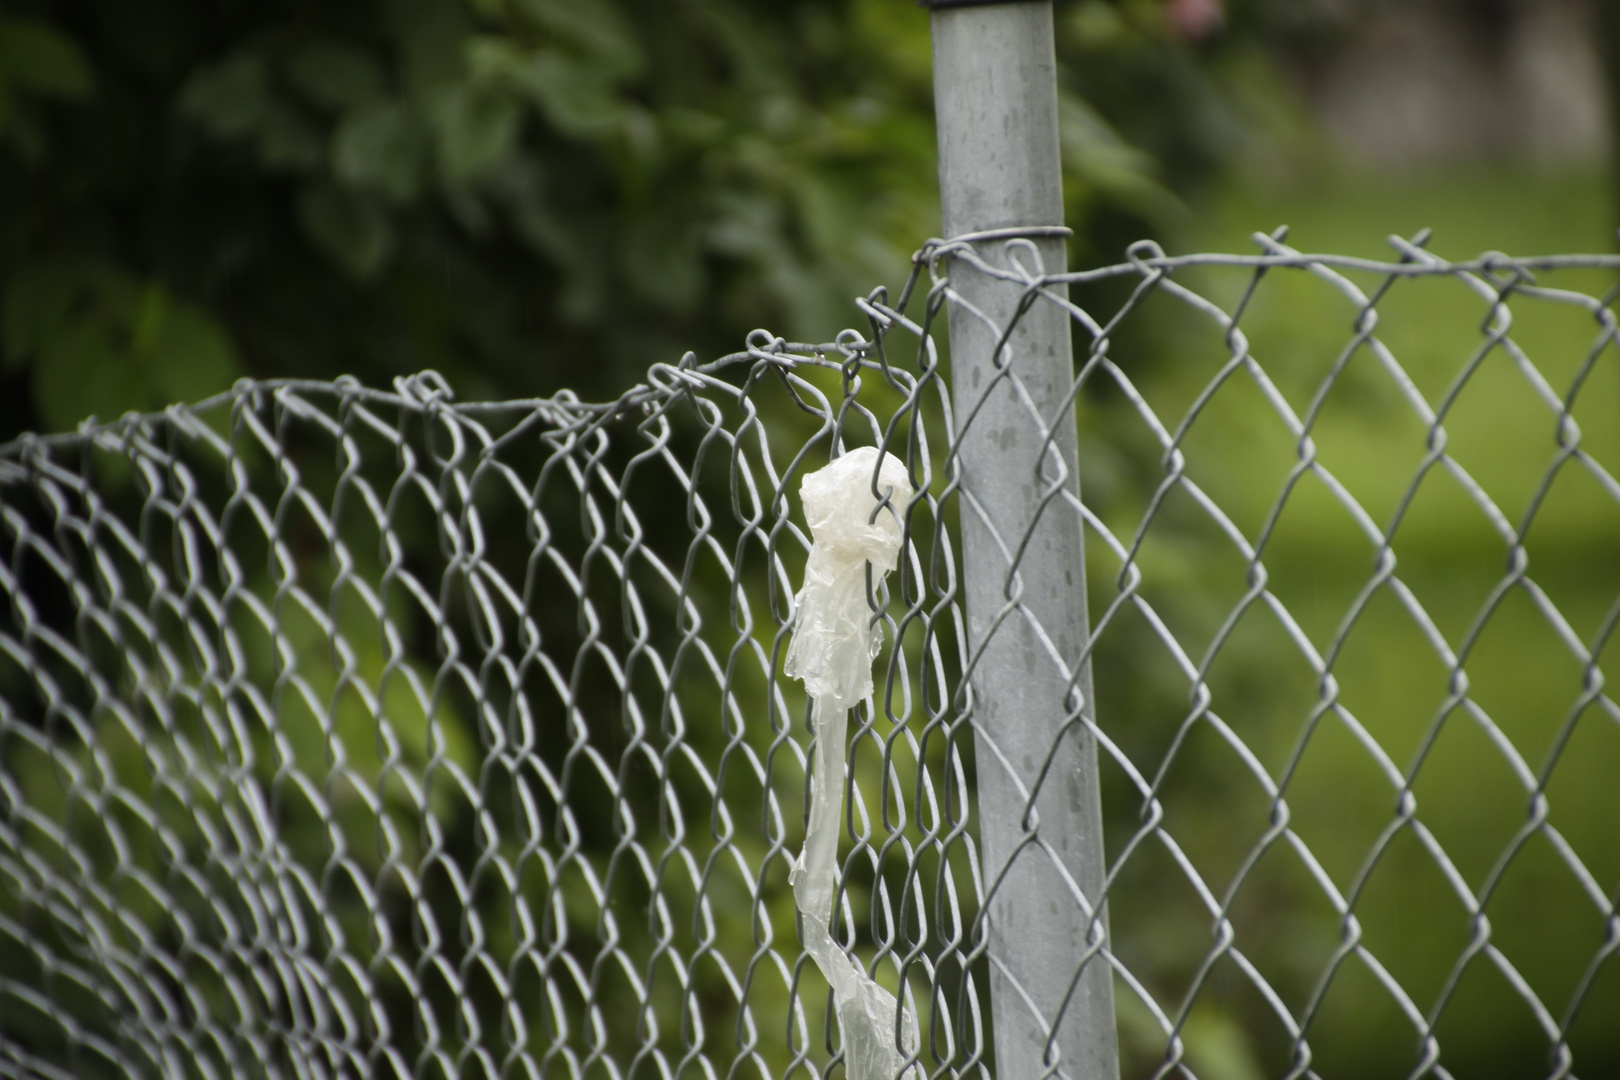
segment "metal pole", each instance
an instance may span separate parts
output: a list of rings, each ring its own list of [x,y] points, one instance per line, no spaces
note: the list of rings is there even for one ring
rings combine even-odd
[[[1091,904],[1100,899],[1104,866],[1095,741],[1081,724],[1066,725],[1070,678],[1088,639],[1081,521],[1062,496],[1040,503],[1059,471],[1050,448],[1041,470],[1042,439],[1026,404],[1008,378],[995,382],[997,337],[1015,318],[1022,287],[987,275],[958,258],[948,267],[952,287],[995,326],[956,303],[949,310],[951,377],[962,473],[961,527],[964,591],[970,650],[984,649],[972,676],[981,857],[987,884],[997,888],[987,908],[994,1039],[998,1075],[1006,1080],[1059,1076],[1080,1080],[1114,1080],[1118,1075],[1112,975],[1106,954],[1097,951],[1074,981],[1087,945],[1088,912],[1073,894],[1072,880]],[[936,110],[945,237],[1062,225],[1063,217],[1051,3],[1047,1],[972,5],[936,0],[932,14]],[[1038,301],[1019,319],[1004,356],[1054,437],[1070,493],[1078,494],[1075,417],[1067,398],[1073,375],[1068,315],[1051,302]],[[1045,237],[1032,236],[1047,272],[1065,269],[1065,242],[1049,228]],[[1035,844],[1026,842],[1025,801],[1058,739],[1062,740],[1036,801]],[[1029,535],[1016,571],[1022,606],[995,623],[1008,604],[1009,557]],[[1004,239],[976,243],[977,255],[993,265],[1008,266]],[[1090,716],[1091,682],[1088,664],[1078,682]],[[1031,620],[1037,622],[1063,659],[1053,660]],[[1094,925],[1106,933],[1105,912]]]

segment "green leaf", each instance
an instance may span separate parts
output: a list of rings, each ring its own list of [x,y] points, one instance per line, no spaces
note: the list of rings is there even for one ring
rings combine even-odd
[[[0,340],[3,344],[4,364],[9,370],[21,367],[39,351],[45,339],[54,329],[67,321],[80,290],[80,275],[72,264],[55,261],[26,266],[6,281],[0,319]]]
[[[30,365],[37,413],[53,429],[70,429],[89,414],[108,421],[130,410],[151,410],[174,402],[195,400],[228,388],[240,373],[240,365],[227,333],[204,308],[175,296],[159,281],[142,283],[117,266],[91,261],[58,261],[27,267],[6,283],[4,317],[1,323],[8,365]]]
[[[382,70],[375,60],[360,49],[321,38],[303,45],[293,52],[285,64],[288,81],[313,104],[335,111],[351,109],[377,101],[386,95],[386,84]]]
[[[729,125],[724,117],[680,106],[674,106],[661,111],[660,118],[662,130],[673,139],[696,146],[707,147],[721,144],[729,132]]]
[[[541,49],[511,72],[557,131],[583,139],[597,139],[616,129],[623,111],[611,81],[604,71],[555,49]]]
[[[437,137],[440,166],[447,180],[457,183],[487,171],[507,157],[515,144],[520,117],[519,105],[509,95],[491,87],[459,84],[438,97],[431,112]]]
[[[407,94],[419,95],[464,77],[463,43],[473,29],[469,13],[461,0],[383,0],[382,7],[386,22],[398,46],[402,87]]]
[[[72,40],[45,22],[39,20],[0,18],[0,81],[13,84],[44,96],[82,100],[94,90],[91,69],[83,54]]]
[[[483,84],[504,84],[515,86],[523,86],[524,69],[530,55],[528,50],[509,37],[494,34],[469,36],[464,47],[469,75],[473,81]]]
[[[260,156],[264,163],[272,168],[305,171],[320,163],[322,156],[322,141],[314,130],[293,110],[276,104],[263,117],[259,126],[257,143]]]
[[[160,339],[171,308],[171,297],[166,289],[154,282],[141,289],[133,311],[128,334],[131,351],[145,361]]]
[[[583,139],[597,139],[618,129],[625,113],[625,103],[621,100],[612,75],[600,65],[575,57],[560,49],[549,47],[531,50],[503,37],[487,36],[470,39],[467,44],[468,67],[475,83],[509,88],[532,101],[559,132]]]
[[[227,137],[238,137],[255,131],[274,107],[274,101],[269,88],[263,56],[245,51],[215,66],[201,70],[188,81],[180,96],[180,107],[217,135]]]
[[[143,307],[143,316],[148,309],[157,316],[155,325],[148,327],[137,324],[138,331],[133,344],[134,357],[146,373],[147,389],[153,408],[176,402],[194,401],[228,389],[242,372],[232,343],[222,327],[206,310],[191,302],[172,297],[161,285],[148,285],[146,295],[156,298]]]
[[[614,77],[627,77],[639,73],[644,65],[644,57],[630,27],[611,0],[596,0],[585,4],[564,0],[514,0],[513,7],[522,18],[561,41],[573,46]]]
[[[385,264],[392,250],[393,238],[388,215],[375,201],[361,194],[340,189],[328,184],[315,184],[306,189],[299,200],[299,217],[305,233],[314,245],[340,267],[356,279],[363,280],[373,277]]]
[[[423,132],[417,119],[404,104],[396,101],[383,101],[357,108],[346,114],[333,136],[332,161],[335,177],[348,186],[377,192],[396,202],[407,202],[416,198],[421,188],[426,145]]]
[[[8,366],[43,363],[43,355],[51,346],[51,342],[76,327],[92,322],[100,323],[116,340],[128,335],[136,307],[137,286],[130,275],[114,267],[92,261],[50,260],[23,267],[7,281],[4,296],[4,312],[0,327]]]
[[[93,321],[80,321],[59,326],[45,341],[34,367],[32,384],[36,410],[43,423],[52,431],[71,430],[90,415],[106,421],[143,407],[146,401],[139,373],[117,346],[108,327]]]
[[[279,99],[271,87],[266,58],[252,51],[233,57],[216,66],[194,74],[181,93],[180,109],[198,120],[215,135],[224,138],[253,137],[261,160],[272,169],[307,170],[321,161],[322,140],[298,112]]]

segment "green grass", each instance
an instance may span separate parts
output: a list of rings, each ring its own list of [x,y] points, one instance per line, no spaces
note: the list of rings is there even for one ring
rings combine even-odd
[[[1613,253],[1620,194],[1606,171],[1591,169],[1550,172],[1500,166],[1458,167],[1393,178],[1343,171],[1316,183],[1266,189],[1252,184],[1224,189],[1193,209],[1174,250],[1254,250],[1249,235],[1285,224],[1290,227],[1288,242],[1300,250],[1382,259],[1393,254],[1385,239],[1389,234],[1410,237],[1423,228],[1433,229],[1432,250],[1446,258],[1464,258],[1491,250],[1520,256],[1575,252]]]
[[[1578,462],[1559,462],[1559,401],[1571,401],[1583,451],[1612,477],[1620,474],[1620,354],[1589,311],[1552,297],[1513,297],[1510,337],[1543,380],[1552,404],[1508,349],[1487,346],[1492,303],[1450,277],[1397,282],[1378,306],[1378,335],[1411,388],[1369,347],[1353,351],[1327,391],[1311,432],[1316,456],[1392,541],[1398,572],[1468,676],[1470,707],[1441,715],[1452,673],[1393,591],[1381,589],[1340,637],[1379,546],[1314,475],[1283,495],[1300,446],[1265,395],[1271,389],[1303,418],[1353,336],[1359,305],[1321,278],[1289,269],[1265,277],[1239,324],[1272,387],[1239,369],[1219,386],[1182,441],[1189,472],[1252,544],[1280,504],[1263,557],[1269,583],[1319,654],[1341,642],[1332,667],[1342,704],[1412,780],[1420,817],[1472,891],[1481,891],[1531,811],[1531,798],[1495,739],[1505,738],[1531,773],[1547,770],[1550,820],[1605,891],[1620,882],[1612,779],[1620,765],[1620,724],[1589,707],[1571,723],[1584,672],[1566,631],[1613,664],[1620,647],[1596,637],[1620,594],[1620,502]],[[1249,234],[1287,222],[1298,250],[1392,260],[1385,236],[1433,228],[1430,250],[1454,260],[1493,250],[1520,255],[1612,251],[1610,181],[1595,172],[1548,175],[1502,169],[1459,169],[1395,181],[1364,175],[1286,191],[1230,190],[1200,209],[1171,251],[1256,251]],[[1280,778],[1302,744],[1286,794],[1294,827],[1344,892],[1395,809],[1395,790],[1341,720],[1329,714],[1301,745],[1318,680],[1274,616],[1257,606],[1245,613],[1209,670],[1214,709]],[[1602,939],[1602,919],[1544,836],[1536,835],[1513,858],[1486,906],[1496,944],[1558,1019]],[[1468,914],[1410,829],[1394,839],[1355,909],[1367,944],[1427,1012],[1468,944]],[[1161,508],[1140,552],[1144,591],[1196,658],[1245,591],[1244,562],[1192,500],[1174,494]],[[1270,805],[1210,729],[1193,732],[1165,784],[1166,823],[1218,891],[1265,829]],[[1239,944],[1297,1011],[1338,936],[1337,920],[1291,854],[1278,846],[1263,858],[1233,907]],[[1231,355],[1223,328],[1168,295],[1148,299],[1113,354],[1172,429]],[[1436,1032],[1455,1076],[1543,1073],[1546,1041],[1517,994],[1484,957],[1468,963]],[[1309,1035],[1323,1075],[1402,1075],[1416,1062],[1416,1035],[1355,958],[1337,978]],[[1186,711],[1185,689],[1138,653],[1153,646],[1125,621],[1098,638],[1098,715],[1125,740],[1139,767],[1152,770]],[[1112,528],[1129,538],[1162,471],[1158,450],[1115,400],[1097,399],[1082,409],[1082,432],[1109,443],[1108,458],[1083,465],[1083,485]],[[1550,619],[1522,586],[1493,601],[1511,546],[1473,493],[1438,466],[1420,474],[1431,432],[1411,392],[1443,415],[1447,452],[1483,490],[1510,532],[1523,529],[1529,576],[1559,612]],[[1620,1012],[1620,973],[1598,979],[1571,1034],[1577,1072],[1592,1076],[1620,1069],[1620,1037],[1599,1018]],[[1237,1016],[1266,1072],[1281,1064],[1286,1039],[1238,979],[1211,983],[1203,993]],[[1251,278],[1239,269],[1178,272],[1175,279],[1232,310]],[[1536,284],[1604,295],[1613,273],[1542,273]],[[1110,597],[1117,566],[1094,546],[1093,617]],[[1149,978],[1174,1002],[1188,973],[1170,961]],[[1160,879],[1162,918],[1199,916]],[[1378,287],[1376,275],[1348,274],[1364,293]]]

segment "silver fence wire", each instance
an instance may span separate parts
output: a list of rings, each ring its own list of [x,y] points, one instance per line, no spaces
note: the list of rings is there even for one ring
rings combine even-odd
[[[983,864],[976,781],[993,768],[1035,776],[1008,860],[1053,858],[1065,844],[1032,811],[1053,769],[996,762],[998,733],[976,715],[955,530],[977,483],[1023,484],[1045,513],[1083,522],[1091,636],[1077,659],[1030,653],[1096,698],[1059,704],[1098,747],[1106,865],[1101,887],[1042,896],[1058,922],[1078,904],[1091,937],[1072,965],[1111,969],[1122,1073],[1135,1077],[1611,1075],[1619,1068],[1620,708],[1603,680],[1620,616],[1620,405],[1613,258],[1439,260],[1418,236],[1387,262],[1298,254],[1273,234],[1256,255],[1167,257],[1148,244],[1104,270],[1044,276],[1027,241],[929,244],[900,293],[859,300],[863,328],[816,347],[756,333],[734,357],[657,366],[618,400],[463,403],[431,372],[380,391],[347,382],[249,382],[214,400],[0,447],[0,1076],[817,1078],[841,1073],[843,1041],[827,982],[804,954],[789,879],[810,808],[810,706],[782,668],[810,539],[798,497],[801,478],[859,445],[893,452],[912,479],[898,570],[867,585],[884,636],[873,698],[851,716],[833,936],[917,1021],[910,1076],[993,1076],[995,1011],[1035,1006],[991,988],[988,907],[1009,866]],[[964,477],[955,448],[991,395],[1020,393],[1017,355],[989,386],[949,387],[942,329],[953,264],[1001,279],[1073,320],[1081,496],[1055,476]],[[1006,624],[1024,618],[1021,536],[1000,536]],[[1048,1047],[1046,1076],[1081,1075]]]

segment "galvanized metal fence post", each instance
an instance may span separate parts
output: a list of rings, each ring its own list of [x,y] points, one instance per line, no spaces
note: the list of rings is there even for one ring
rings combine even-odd
[[[1095,741],[1082,725],[1070,723],[1071,678],[1088,639],[1081,521],[1065,498],[1042,499],[1057,477],[1077,496],[1075,417],[1069,397],[1072,375],[1069,316],[1055,304],[1039,301],[1019,317],[1022,286],[986,274],[958,257],[948,267],[952,287],[979,315],[956,303],[949,312],[951,372],[963,483],[961,521],[963,584],[971,650],[982,650],[970,680],[976,725],[980,844],[986,881],[996,889],[987,912],[997,1075],[1012,1080],[1058,1075],[1080,1080],[1102,1080],[1118,1076],[1112,976],[1107,954],[1088,948],[1107,927],[1105,913],[1094,921],[1073,893],[1076,884],[1089,903],[1098,901],[1105,873]],[[945,237],[1001,232],[974,245],[980,259],[1006,266],[1005,236],[1023,234],[1034,243],[1049,273],[1065,269],[1053,34],[1051,2],[987,3],[932,0],[932,25],[941,188]],[[1044,440],[1013,380],[998,377],[997,330],[1017,321],[1002,357],[1054,436],[1042,467]],[[1090,716],[1090,666],[1077,679]],[[1050,757],[1031,817],[1025,803]],[[1027,535],[1013,576],[1008,561]],[[1063,659],[1050,660],[1041,631]],[[1005,610],[1016,593],[1020,608]]]

